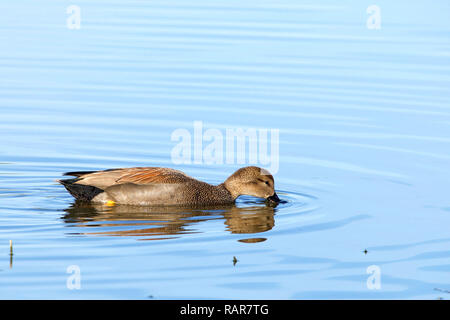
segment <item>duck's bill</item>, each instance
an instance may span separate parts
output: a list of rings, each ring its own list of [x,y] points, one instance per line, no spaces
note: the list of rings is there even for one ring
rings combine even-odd
[[[281,201],[279,197],[278,197],[276,193],[274,193],[274,194],[266,199],[267,200],[272,202],[279,203]]]

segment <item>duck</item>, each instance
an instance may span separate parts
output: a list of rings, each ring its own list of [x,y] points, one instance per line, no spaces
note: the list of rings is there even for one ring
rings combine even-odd
[[[271,204],[277,204],[281,201],[275,191],[273,177],[268,170],[254,166],[248,166],[239,169],[232,174],[222,184],[214,185],[201,181],[189,176],[183,172],[175,169],[159,167],[141,167],[110,169],[97,171],[85,171],[65,172],[63,176],[72,176],[76,178],[57,180],[77,201],[99,203],[110,205],[122,204],[126,205],[155,206],[180,205],[185,206],[195,206],[233,204],[240,195],[248,195],[264,199]]]

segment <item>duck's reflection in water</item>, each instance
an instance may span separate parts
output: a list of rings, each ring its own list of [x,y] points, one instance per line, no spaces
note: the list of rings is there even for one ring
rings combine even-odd
[[[241,207],[234,205],[204,207],[200,208],[178,207],[149,207],[122,205],[108,206],[96,204],[74,202],[69,208],[65,209],[66,213],[63,217],[64,221],[76,227],[95,228],[90,232],[78,232],[78,234],[89,235],[120,236],[136,236],[143,240],[157,240],[175,238],[188,234],[202,232],[202,222],[214,220],[224,220],[225,229],[234,234],[252,234],[265,232],[273,228],[275,224],[274,222],[275,208],[261,204]],[[250,238],[246,237],[238,241],[250,243],[265,241],[267,238],[260,237]]]

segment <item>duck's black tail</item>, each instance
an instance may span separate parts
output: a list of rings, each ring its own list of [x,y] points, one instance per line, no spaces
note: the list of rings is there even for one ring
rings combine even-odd
[[[105,192],[103,190],[93,186],[86,185],[80,184],[76,184],[76,182],[80,179],[76,178],[72,178],[74,179],[70,179],[56,180],[63,185],[72,196],[78,200],[83,201],[91,201],[94,197],[103,192]]]

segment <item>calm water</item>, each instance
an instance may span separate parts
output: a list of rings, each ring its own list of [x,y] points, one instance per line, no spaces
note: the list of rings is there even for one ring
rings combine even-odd
[[[59,299],[95,298],[154,299],[250,298],[261,299],[346,298],[355,299],[449,299],[450,281],[450,21],[449,1],[375,1],[381,10],[381,30],[366,27],[368,3],[359,1],[177,1],[45,1],[1,2],[0,13],[0,299],[30,298]],[[193,133],[193,121],[202,121],[204,129],[251,128],[279,129],[279,169],[275,176],[277,193],[285,202],[274,209],[251,197],[241,197],[236,206],[204,209],[192,209],[80,206],[56,181],[66,171],[136,166],[165,166],[180,169],[194,177],[218,184],[242,164],[174,164],[170,154],[176,143],[170,139],[174,130],[184,128]],[[66,28],[66,8],[73,3],[81,8],[81,30]],[[67,289],[68,267],[74,265],[80,269],[81,289]],[[381,289],[369,289],[367,268],[375,264],[380,273]],[[13,240],[13,256],[10,256],[9,240]]]

